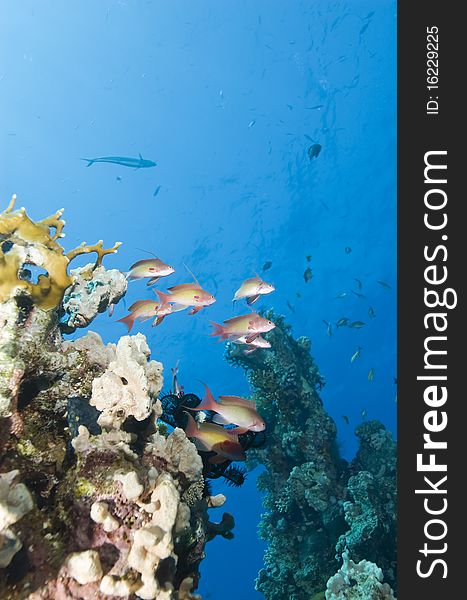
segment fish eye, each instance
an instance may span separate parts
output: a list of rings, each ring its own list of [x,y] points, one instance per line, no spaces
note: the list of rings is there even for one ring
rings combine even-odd
[[[155,269],[154,267],[149,267],[149,271],[153,272]]]

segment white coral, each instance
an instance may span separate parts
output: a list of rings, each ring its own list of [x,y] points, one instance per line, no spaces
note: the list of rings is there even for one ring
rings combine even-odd
[[[132,416],[139,421],[148,417],[155,408],[157,418],[161,413],[160,403],[154,401],[163,386],[162,364],[156,361],[149,361],[150,351],[144,335],[139,333],[135,336],[125,336],[121,338],[116,346],[109,344],[108,349],[113,350],[114,356],[103,375],[93,380],[90,404],[96,407],[101,413],[98,419],[98,424],[105,429],[119,429],[127,417]]]
[[[155,576],[155,572],[160,561],[172,555],[176,558],[173,552],[173,542],[172,531],[176,522],[180,496],[170,474],[164,473],[158,479],[156,486],[151,496],[151,504],[155,508],[150,522],[135,532],[132,545],[128,557],[128,565],[141,574],[142,585],[135,591],[136,595],[144,600],[150,600],[161,597],[161,592],[170,592],[170,590],[161,590]]]
[[[91,519],[95,522],[102,525],[104,531],[108,532],[115,531],[119,527],[119,523],[117,519],[110,513],[109,508],[107,503],[103,502],[94,502],[91,507],[90,514]]]
[[[14,532],[9,529],[9,526],[17,522],[34,507],[33,499],[29,491],[25,485],[21,483],[13,483],[18,473],[17,469],[6,473],[0,474],[0,567],[5,567],[9,564],[16,553],[22,546],[21,542]]]
[[[100,580],[102,577],[103,573],[98,552],[94,550],[85,550],[87,551],[75,552],[68,556],[65,562],[69,575],[79,583],[83,585]]]
[[[383,572],[376,564],[366,560],[362,560],[356,563],[350,559],[348,553],[344,551],[343,556],[343,564],[337,573],[328,580],[325,596],[326,600],[366,600],[371,597],[374,600],[395,600],[391,587],[387,584],[383,584]]]
[[[122,490],[123,494],[128,501],[133,501],[137,500],[144,490],[144,486],[139,483],[138,477],[136,471],[131,471],[125,474],[114,474],[114,481],[120,481],[122,485]]]

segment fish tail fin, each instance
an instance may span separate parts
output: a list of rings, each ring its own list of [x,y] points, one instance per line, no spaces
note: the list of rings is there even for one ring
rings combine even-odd
[[[227,339],[224,326],[219,324],[212,321],[210,321],[211,325],[214,327],[214,331],[209,335],[212,336],[220,336],[221,341],[222,340]]]
[[[205,395],[203,399],[200,404],[196,406],[193,410],[211,410],[215,411],[218,405],[213,396],[209,388],[205,383],[200,381],[204,385],[205,389]]]
[[[93,163],[94,165],[95,160],[93,159],[85,158],[81,158],[81,160],[83,160],[87,162],[88,164],[85,166],[90,167]]]
[[[159,290],[154,290],[155,292],[158,296],[161,302],[161,304],[160,309],[165,308],[170,301],[170,295],[166,293],[164,293]]]
[[[119,322],[123,323],[127,326],[128,330],[128,333],[130,333],[133,326],[134,325],[135,317],[133,313],[130,313],[130,314],[123,318],[116,321]]]
[[[184,430],[187,437],[195,437],[195,439],[198,435],[198,428],[196,422],[193,418],[189,413],[184,411],[184,412],[187,416],[187,423]]]

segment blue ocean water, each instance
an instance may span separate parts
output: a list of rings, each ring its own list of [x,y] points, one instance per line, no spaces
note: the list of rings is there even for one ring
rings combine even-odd
[[[244,373],[225,364],[223,346],[210,338],[209,320],[221,321],[245,309],[230,302],[241,281],[259,272],[278,290],[258,303],[285,315],[296,336],[305,335],[312,339],[312,352],[327,383],[321,395],[326,408],[337,423],[342,454],[350,459],[357,448],[352,428],[364,418],[378,418],[395,433],[396,419],[396,6],[394,0],[369,1],[183,0],[167,3],[159,1],[85,0],[65,2],[24,0],[0,5],[0,194],[5,205],[13,191],[35,219],[64,207],[67,222],[65,244],[69,249],[84,241],[124,242],[118,254],[107,259],[105,265],[125,270],[152,251],[177,268],[169,283],[191,281],[186,265],[218,302],[195,316],[179,312],[154,329],[145,323],[134,328],[146,334],[154,356],[169,368],[180,361],[180,380],[187,390],[201,394],[200,380],[207,381],[215,394],[249,394]],[[231,489],[216,481],[214,490],[228,494],[227,509],[236,514],[235,540],[216,539],[207,546],[200,589],[204,598],[260,598],[253,581],[262,564],[264,546],[255,533],[262,508],[253,472],[241,489]],[[115,155],[139,157],[157,161],[157,167],[138,170],[108,164],[87,166],[80,158]],[[127,313],[121,302],[112,318],[102,314],[91,327],[112,342],[127,331],[116,320]],[[143,283],[132,283],[125,303],[153,296]],[[360,330],[334,326],[341,316],[366,323]],[[310,160],[306,150],[315,142],[322,146],[319,156]],[[306,283],[303,272],[310,266],[313,277]],[[350,361],[359,346],[360,358]],[[332,323],[331,337],[324,321]]]

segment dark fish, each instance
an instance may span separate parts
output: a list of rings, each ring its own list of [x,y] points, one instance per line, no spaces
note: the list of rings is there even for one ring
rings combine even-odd
[[[345,247],[345,252],[346,254],[350,254],[352,251],[351,247]]]
[[[364,32],[365,32],[368,27],[370,23],[371,22],[367,22],[361,29],[359,35],[362,36]]]
[[[87,167],[88,167],[95,163],[109,163],[132,168],[138,169],[143,168],[147,168],[156,166],[156,163],[150,160],[144,159],[140,153],[138,158],[124,157],[116,156],[93,158],[94,159],[84,158],[80,159],[88,162]]]
[[[349,319],[345,317],[342,317],[337,321],[336,326],[337,328],[347,326],[349,322]]]
[[[332,335],[332,328],[331,323],[330,323],[325,320],[323,320],[323,323],[326,325],[327,329],[327,334],[330,338]]]
[[[308,110],[316,110],[324,107],[324,105],[320,104],[312,107],[304,107]]]
[[[156,197],[158,194],[162,186],[160,184],[155,190],[153,194],[153,197]]]
[[[351,328],[361,328],[365,326],[365,323],[361,321],[355,321],[349,324],[350,329]]]
[[[388,290],[392,289],[390,285],[383,281],[379,280],[377,280],[378,285],[379,284],[386,289],[388,289]]]
[[[349,425],[349,420],[348,416],[344,415],[342,415],[342,417],[346,424]]]
[[[310,160],[311,160],[318,157],[321,151],[322,147],[320,144],[312,144],[308,149],[308,155]]]
[[[362,409],[361,414],[361,418],[364,419],[366,418],[367,413],[366,409]]]
[[[360,293],[353,290],[350,291],[356,296],[360,298],[365,298],[365,295]]]
[[[270,261],[266,261],[263,266],[262,269],[264,271],[265,271],[271,268],[272,264],[272,262]]]
[[[395,385],[397,385],[398,381],[397,377],[393,377],[393,381]]]
[[[307,262],[310,262],[312,257],[311,255],[307,255],[306,258]]]
[[[309,266],[305,271],[303,276],[306,283],[310,280],[311,280],[313,276],[312,270]]]
[[[347,293],[346,292],[342,292],[338,294],[335,297],[335,299],[341,299],[347,296]]]
[[[287,299],[286,303],[289,309],[294,313],[295,313],[295,309],[294,308]]]
[[[368,381],[373,381],[374,377],[374,369],[372,368],[371,367],[368,373]]]
[[[297,298],[301,298],[301,294],[298,292],[296,292],[296,294]]]
[[[354,277],[354,281],[358,282],[357,283],[357,286],[359,291],[362,290],[362,283],[359,279],[355,278]]]
[[[122,181],[122,177],[121,176],[117,176],[116,179],[117,181],[121,182]]]
[[[368,314],[370,318],[375,318],[376,314],[374,308],[370,306],[368,310]]]

